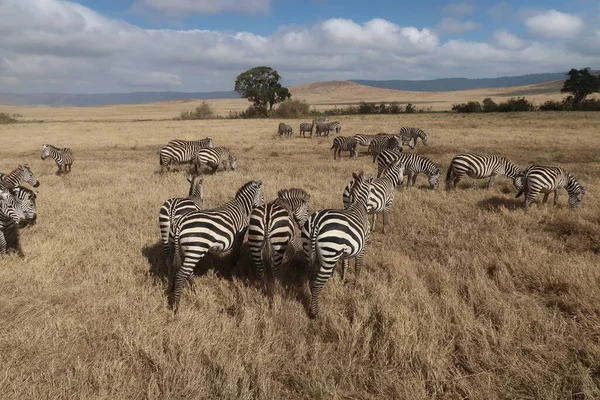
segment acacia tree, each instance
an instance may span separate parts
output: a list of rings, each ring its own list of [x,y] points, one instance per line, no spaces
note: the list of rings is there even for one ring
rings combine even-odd
[[[590,67],[579,70],[573,68],[568,72],[569,78],[564,83],[561,93],[571,93],[571,99],[575,108],[578,108],[588,95],[600,91],[600,78],[590,73]]]
[[[259,66],[241,73],[236,80],[234,90],[239,93],[241,97],[253,102],[255,106],[262,107],[266,109],[267,105],[272,111],[273,105],[292,97],[287,88],[283,87],[280,83],[281,78],[277,71],[267,66]]]

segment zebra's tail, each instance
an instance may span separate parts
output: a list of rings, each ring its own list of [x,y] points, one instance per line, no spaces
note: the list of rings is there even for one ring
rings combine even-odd
[[[450,165],[447,171],[446,178],[446,183],[449,180],[452,172],[452,165]]]
[[[169,300],[170,306],[173,306],[173,297],[175,290],[175,278],[178,272],[182,265],[182,259],[180,247],[180,237],[181,225],[177,223],[174,234],[173,257],[173,261],[169,272],[168,281],[168,286]]]
[[[317,236],[318,232],[317,225],[319,224],[313,224],[310,231],[310,251],[309,270],[311,279],[317,275],[319,270],[319,266],[317,264],[319,258],[317,254],[318,249],[317,244]]]
[[[271,242],[269,236],[270,235],[269,228],[269,221],[264,221],[265,223],[264,237],[262,245],[261,254],[262,259],[265,270],[272,270],[272,247]]]

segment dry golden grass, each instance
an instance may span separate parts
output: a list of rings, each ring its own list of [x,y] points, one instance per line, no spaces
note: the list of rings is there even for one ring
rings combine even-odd
[[[196,273],[195,292],[186,287],[178,316],[168,312],[161,275],[164,270],[157,220],[159,206],[167,198],[188,193],[184,170],[160,176],[157,150],[170,139],[213,137],[218,145],[230,146],[239,158],[239,170],[205,177],[205,202],[210,208],[229,200],[246,180],[263,179],[268,201],[283,187],[304,187],[311,195],[310,210],[341,206],[341,192],[353,170],[377,171],[368,157],[333,162],[329,139],[279,139],[275,134],[277,120],[247,120],[123,122],[115,107],[115,121],[21,124],[0,127],[0,172],[27,161],[39,178],[38,223],[21,231],[24,259],[11,255],[0,257],[0,392],[5,399],[72,398],[262,398],[266,399],[371,398],[422,399],[547,399],[600,397],[600,217],[600,176],[598,120],[594,113],[533,113],[490,115],[432,114],[341,118],[345,134],[396,130],[400,125],[419,126],[429,134],[431,145],[416,149],[442,166],[444,175],[452,155],[465,150],[503,154],[523,167],[531,163],[558,164],[568,168],[587,188],[582,210],[572,211],[566,205],[566,192],[561,193],[559,206],[534,207],[525,214],[508,179],[499,179],[492,192],[480,189],[486,182],[466,180],[458,191],[401,189],[396,197],[388,236],[383,236],[379,225],[367,253],[361,280],[354,286],[352,268],[343,284],[337,276],[325,285],[319,318],[311,322],[306,315],[307,290],[299,263],[285,266],[284,284],[270,300],[258,287],[246,246],[238,267],[228,267],[227,256],[211,260],[214,268]],[[76,158],[71,175],[56,177],[54,162],[40,159],[42,143],[72,147]],[[123,118],[131,118],[130,108],[123,107]]]

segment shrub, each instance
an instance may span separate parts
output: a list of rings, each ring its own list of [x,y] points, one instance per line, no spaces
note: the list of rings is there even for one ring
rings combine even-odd
[[[308,103],[304,100],[292,99],[294,100],[288,99],[281,103],[271,114],[272,117],[281,118],[299,118],[306,117],[310,115],[310,107]]]
[[[182,112],[179,119],[184,120],[210,119],[215,118],[215,114],[212,108],[207,102],[203,101],[202,104],[193,111],[186,111]]]
[[[482,112],[482,108],[480,103],[475,101],[470,101],[467,103],[454,104],[451,109],[460,113],[475,113]]]
[[[267,118],[269,113],[267,107],[262,105],[251,105],[251,106],[246,109],[246,110],[239,113],[240,118],[250,119],[253,118]]]
[[[539,106],[539,109],[543,111],[560,111],[565,110],[566,105],[564,101],[561,102],[552,100],[549,100]]]
[[[388,107],[388,113],[391,114],[397,114],[401,112],[401,108],[398,104],[397,102],[392,102]]]
[[[358,113],[361,114],[373,114],[375,110],[375,105],[371,103],[367,103],[363,101],[360,104],[358,107]]]
[[[482,109],[483,112],[497,112],[498,110],[498,106],[492,99],[488,97],[483,100],[483,104]]]
[[[19,122],[16,119],[5,113],[0,113],[0,124],[7,124]]]
[[[579,110],[584,111],[600,111],[600,99],[586,99],[580,103]]]
[[[409,103],[406,105],[405,112],[408,113],[413,113],[417,112],[416,106],[415,108],[412,104],[413,103]]]
[[[533,102],[529,101],[523,97],[521,98],[511,98],[505,102],[499,103],[498,106],[498,112],[519,112],[532,111],[534,108]]]

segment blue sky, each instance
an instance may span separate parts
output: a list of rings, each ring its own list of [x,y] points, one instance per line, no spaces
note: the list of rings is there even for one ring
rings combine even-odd
[[[572,67],[600,67],[600,1],[479,1],[419,1],[409,3],[386,0],[373,1],[287,0],[82,0],[74,2],[59,0],[0,0],[0,91],[27,92],[51,91],[90,92],[149,90],[205,91],[231,90],[236,74],[257,65],[266,64],[278,69],[287,85],[334,79],[426,79],[446,77],[487,77],[568,70]]]

